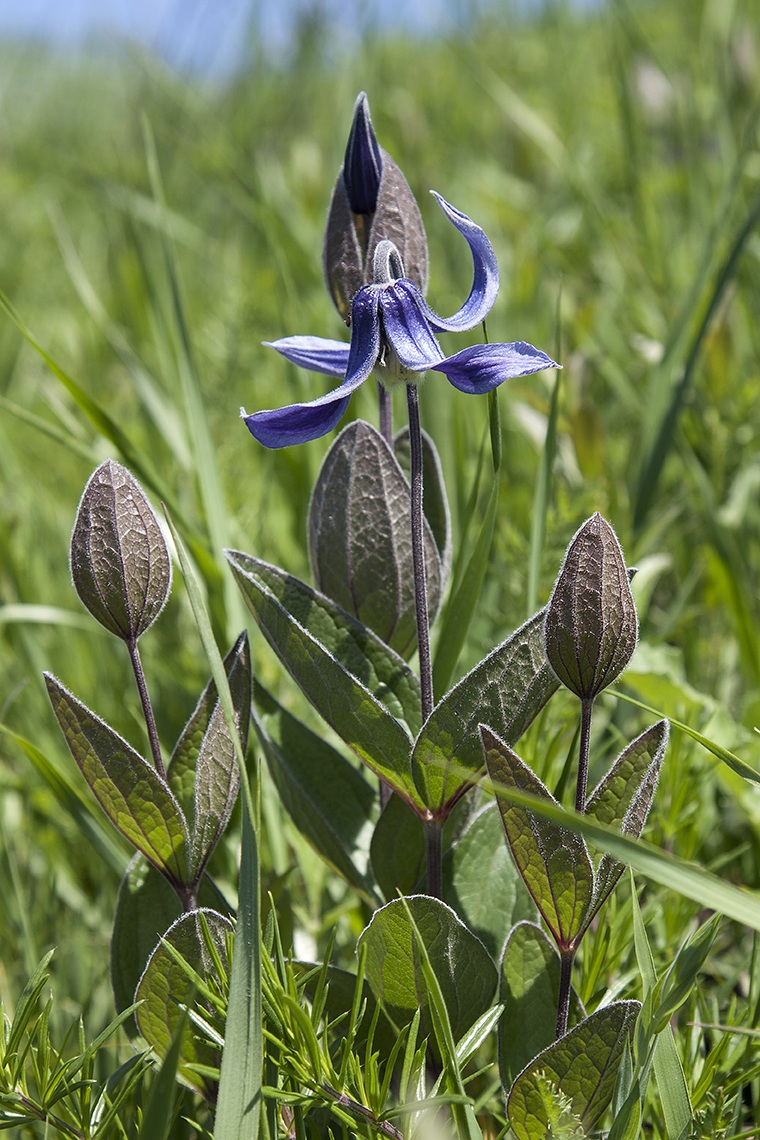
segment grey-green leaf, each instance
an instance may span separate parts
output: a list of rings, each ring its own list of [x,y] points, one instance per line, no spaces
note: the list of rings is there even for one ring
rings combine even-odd
[[[196,718],[192,734],[195,738],[211,698],[213,702],[210,716],[205,726],[196,759],[192,840],[192,872],[195,880],[199,877],[228,822],[238,793],[240,778],[234,742],[227,725],[222,705],[216,694],[216,687],[212,680],[200,702],[201,716]],[[251,668],[247,634],[242,633],[224,661],[233,703],[236,728],[244,756],[247,746],[252,694]]]
[[[533,812],[512,804],[500,794],[502,790],[517,790],[557,804],[544,785],[507,744],[484,726],[481,732],[489,776],[493,784],[505,832],[517,866],[559,949],[572,949],[580,939],[593,894],[594,880],[592,864],[584,841],[581,837]]]
[[[188,860],[189,839],[186,821],[175,797],[153,768],[121,737],[62,686],[55,678],[45,673],[48,694],[72,755],[102,808],[116,828],[176,885],[189,882]]]
[[[378,885],[387,901],[397,899],[399,890],[404,895],[411,894],[421,882],[426,869],[424,830],[419,816],[399,796],[392,796],[380,815],[373,833],[370,849],[372,868]]]
[[[592,699],[619,676],[628,663],[635,649],[638,635],[638,620],[622,550],[612,527],[596,512],[580,528],[570,543],[547,608],[545,629],[546,655],[559,680],[582,700]]]
[[[598,1010],[559,1040],[536,1056],[515,1080],[507,1101],[508,1122],[518,1140],[545,1140],[551,1116],[552,1105],[561,1100],[578,1123],[584,1136],[592,1132],[610,1103],[623,1053],[633,1031],[640,1004],[634,1001],[612,1003]]]
[[[171,579],[171,563],[167,547],[157,519],[141,488],[126,468],[109,459],[98,467],[88,482],[80,502],[71,538],[70,557],[72,580],[80,598],[93,617],[112,633],[128,642],[135,642],[158,616],[168,597]]]
[[[517,1074],[540,1052],[549,1046],[555,1039],[560,982],[560,958],[541,928],[530,922],[520,922],[513,929],[506,944],[501,964],[499,1000],[505,1007],[498,1028],[498,1054],[500,1075],[505,1090],[509,1089]],[[572,989],[569,1020],[570,1028],[586,1016],[576,991]]]
[[[498,979],[496,968],[482,943],[467,928],[449,906],[428,896],[412,896],[394,901],[377,911],[359,938],[357,949],[366,946],[366,978],[388,1017],[399,1029],[410,1022],[418,1009],[423,1010],[423,1023],[429,1028],[429,996],[409,911],[422,938],[442,993],[454,1038],[459,1039],[492,1004]]]
[[[132,1005],[136,988],[148,961],[162,934],[181,916],[183,909],[178,897],[165,878],[141,855],[137,855],[131,860],[120,885],[116,903],[111,941],[111,981],[116,1009],[120,1012]],[[225,913],[230,911],[227,902],[207,874],[201,878],[198,893],[199,905]],[[132,1036],[136,1028],[131,1017],[125,1025]]]
[[[411,537],[409,484],[390,446],[374,427],[358,419],[347,426],[332,444],[322,464],[309,507],[309,550],[314,578],[320,590],[375,633],[402,656],[409,657],[416,647],[416,613]],[[432,531],[426,523],[424,536],[429,612],[431,623],[439,607],[442,590],[441,561]]]
[[[412,780],[410,759],[412,742],[404,723],[389,711],[389,706],[410,720],[419,722],[419,709],[414,715],[410,701],[419,684],[406,663],[372,634],[323,595],[276,568],[241,553],[228,551],[227,556],[244,597],[266,639],[317,711],[370,768],[416,808],[423,811],[423,805]]]
[[[206,944],[200,918],[203,914],[213,944],[225,970],[228,966],[226,943],[232,928],[231,921],[213,910],[203,909],[184,914],[166,932],[151,956],[137,987],[134,999],[142,1003],[135,1013],[139,1031],[160,1058],[165,1056],[182,1015],[182,1006],[192,1006],[197,990],[196,981],[164,943],[168,944],[201,979],[208,980],[216,969]],[[219,1067],[220,1051],[193,1025],[189,1025],[182,1044],[180,1073],[194,1088],[204,1091],[207,1081],[188,1066]]]
[[[423,480],[423,512],[433,534],[440,558],[442,578],[441,583],[441,593],[445,588],[451,571],[452,551],[450,513],[440,457],[432,437],[422,430]],[[393,437],[393,447],[394,453],[406,477],[410,480],[411,464],[411,457],[408,427],[404,427]]]
[[[254,723],[266,757],[269,769],[283,805],[298,829],[323,859],[371,904],[376,902],[368,858],[377,793],[361,773],[325,741],[292,716],[265,690],[257,683],[255,687],[255,710]],[[417,827],[421,832],[419,818],[414,816]]]
[[[487,724],[505,740],[515,744],[560,685],[546,660],[543,642],[543,611],[539,611],[493,651],[444,696],[436,706],[418,736],[412,758],[415,782],[427,806],[438,815],[446,815],[453,804],[474,781],[483,767],[483,757],[478,730],[479,723]]]
[[[482,940],[494,961],[500,960],[509,931],[523,919],[536,919],[536,909],[510,854],[497,805],[492,802],[477,814],[457,841],[443,857],[443,897],[476,935]]]
[[[608,826],[619,825],[622,833],[640,837],[647,819],[656,787],[669,735],[669,721],[661,720],[646,730],[625,748],[589,799],[585,814]],[[585,921],[590,922],[614,887],[623,871],[625,865],[606,854],[592,857],[596,865],[595,901]]]

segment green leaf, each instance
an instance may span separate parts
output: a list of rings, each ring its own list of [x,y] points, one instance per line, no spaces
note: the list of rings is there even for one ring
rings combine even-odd
[[[137,986],[149,959],[163,934],[183,913],[180,901],[164,876],[142,855],[136,855],[130,863],[121,882],[116,902],[110,952],[111,981],[116,1009],[121,1012],[132,1004]],[[199,906],[225,913],[230,911],[229,904],[207,874],[201,878],[198,893]],[[126,1024],[127,1031],[132,1037],[136,1031],[136,1025],[131,1017]]]
[[[215,911],[203,909],[186,913],[169,928],[151,956],[136,990],[135,999],[142,1003],[136,1011],[138,1030],[161,1059],[166,1056],[183,1015],[182,1007],[192,1008],[197,989],[194,979],[177,959],[178,954],[189,969],[204,979],[212,975],[215,969],[204,938],[200,915],[204,916],[212,941],[225,968],[227,964],[226,940],[232,929],[231,922]],[[206,1088],[206,1080],[188,1067],[198,1065],[213,1068],[219,1065],[219,1049],[191,1025],[183,1040],[179,1070],[185,1080],[201,1092]]]
[[[592,1132],[611,1100],[618,1070],[626,1044],[632,1033],[640,1006],[638,1002],[627,1001],[613,1003],[598,1010],[574,1029],[539,1054],[517,1078],[512,1086],[507,1103],[509,1122],[517,1140],[545,1140],[549,1119],[549,1100],[561,1098],[567,1101],[569,1109],[582,1125],[585,1134]]]
[[[405,726],[388,709],[388,705],[408,718],[411,714],[412,695],[418,692],[418,682],[404,661],[372,634],[325,597],[280,570],[239,552],[227,551],[227,557],[246,600],[262,632],[284,665],[322,717],[373,771],[420,811],[424,808],[411,776],[411,740]]]
[[[484,946],[467,928],[448,906],[428,896],[413,896],[393,901],[377,911],[358,939],[357,951],[366,946],[366,978],[389,1019],[399,1029],[408,1024],[420,1007],[423,1011],[423,1022],[430,1026],[429,996],[413,926],[417,926],[442,993],[454,1038],[459,1039],[492,1004],[497,983],[497,972]]]
[[[457,841],[445,854],[443,862],[443,898],[483,942],[494,961],[500,960],[509,931],[521,920],[536,918],[536,908],[518,872],[506,842],[499,812],[495,803],[491,803],[477,814]]]
[[[398,897],[398,891],[405,895],[412,893],[425,876],[426,858],[424,830],[419,816],[399,796],[392,796],[382,812],[374,830],[370,847],[371,863],[375,878],[386,900],[391,901]]]
[[[441,587],[444,590],[451,568],[451,525],[448,501],[440,458],[432,437],[425,430],[421,431],[423,447],[423,512],[435,540],[442,568]],[[408,425],[395,434],[393,441],[394,454],[409,481],[411,471],[411,457]]]
[[[257,683],[254,691],[255,709],[254,722],[273,779],[283,804],[299,831],[323,859],[372,905],[374,901],[374,885],[368,865],[369,845],[377,794],[360,772],[334,749],[281,707],[277,701]],[[419,818],[413,815],[417,828],[421,832]]]
[[[318,588],[405,658],[411,655],[416,647],[416,614],[414,577],[411,544],[410,485],[389,445],[375,428],[360,419],[349,424],[334,441],[324,459],[310,500],[308,533],[310,560]],[[430,622],[437,612],[442,593],[441,562],[432,531],[426,523],[424,537]]]
[[[471,556],[459,580],[455,582],[444,610],[433,668],[434,692],[436,696],[445,693],[451,680],[474,613],[480,598],[488,564],[498,503],[498,479],[494,479],[486,512]]]
[[[158,1072],[151,1086],[145,1103],[138,1140],[168,1140],[171,1126],[177,1087],[177,1073],[181,1058],[183,1042],[188,1022],[187,1012],[183,1011],[172,1038],[171,1043]]]
[[[192,853],[191,870],[194,878],[199,877],[228,821],[238,793],[240,778],[235,752],[235,744],[228,730],[223,709],[218,697],[215,682],[211,680],[202,695],[174,750],[167,772],[167,783],[176,796],[187,818],[192,820],[191,847]],[[247,634],[242,633],[225,659],[224,664],[235,711],[235,722],[243,754],[247,746],[251,699],[251,668]]]
[[[582,700],[591,700],[618,677],[628,663],[635,649],[638,635],[638,619],[622,550],[612,527],[597,512],[580,527],[569,546],[547,607],[545,633],[546,655],[559,680]]]
[[[439,701],[418,736],[412,756],[412,768],[418,789],[427,806],[438,815],[445,815],[456,800],[474,781],[483,767],[483,756],[478,730],[479,724],[487,724],[508,742],[515,744],[560,685],[546,660],[543,643],[543,611],[539,611],[482,661]]]
[[[669,728],[667,720],[662,720],[645,731],[624,750],[591,796],[586,806],[586,815],[608,826],[618,825],[624,834],[640,836],[650,810],[668,740]],[[625,865],[604,854],[595,860],[595,900],[586,920],[587,925],[609,895],[622,874]]]
[[[499,999],[505,1007],[498,1029],[498,1055],[500,1075],[504,1088],[509,1089],[516,1076],[540,1052],[549,1046],[555,1039],[560,982],[560,960],[558,954],[541,928],[530,922],[520,922],[513,929],[506,944],[501,964]],[[571,1028],[586,1016],[575,989],[571,993],[569,1024]]]
[[[542,783],[509,746],[485,727],[481,731],[489,775],[496,789],[496,796],[505,832],[517,866],[559,948],[569,949],[576,945],[585,927],[587,912],[593,896],[594,876],[590,858],[583,838],[530,811],[514,805],[502,796],[502,789],[525,792],[559,806]]]
[[[48,694],[72,755],[101,806],[115,827],[160,870],[175,884],[188,882],[188,832],[184,816],[174,796],[152,767],[118,734],[80,702],[49,674],[45,675]]]
[[[222,1060],[214,1134],[215,1140],[243,1140],[257,1136],[261,1111],[261,1090],[263,1075],[263,1041],[261,985],[261,945],[259,887],[260,880],[257,836],[248,813],[247,800],[243,799],[242,817],[241,868],[239,886],[239,900],[225,1031],[225,1045]]]
[[[99,466],[89,479],[81,499],[72,532],[70,554],[72,580],[79,597],[92,616],[113,634],[128,642],[135,642],[156,619],[168,597],[171,580],[171,563],[167,547],[157,519],[140,486],[126,468],[109,459]]]

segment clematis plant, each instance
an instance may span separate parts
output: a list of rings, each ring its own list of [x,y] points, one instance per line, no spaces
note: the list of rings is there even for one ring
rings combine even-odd
[[[333,430],[346,411],[351,394],[375,371],[386,389],[401,383],[415,385],[420,374],[430,370],[442,372],[454,387],[468,394],[486,394],[508,379],[559,366],[548,355],[525,342],[474,345],[445,358],[436,338],[436,332],[465,332],[480,324],[491,310],[499,289],[498,265],[492,245],[481,227],[434,192],[443,213],[468,242],[473,259],[473,281],[467,300],[453,316],[443,319],[429,307],[419,287],[405,276],[401,256],[392,241],[384,240],[376,247],[373,264],[373,282],[358,289],[351,304],[351,343],[311,336],[293,336],[266,343],[294,363],[313,371],[342,378],[342,383],[330,393],[305,403],[296,403],[283,408],[242,415],[251,434],[268,448],[279,448],[316,439]]]

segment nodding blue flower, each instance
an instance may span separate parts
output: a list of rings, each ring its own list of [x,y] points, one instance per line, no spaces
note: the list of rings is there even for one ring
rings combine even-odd
[[[470,245],[473,264],[473,282],[467,301],[450,319],[441,318],[428,306],[419,287],[405,276],[398,251],[392,241],[382,240],[374,251],[373,282],[357,290],[351,305],[351,344],[312,336],[294,336],[267,343],[291,361],[309,370],[342,378],[342,383],[328,394],[311,401],[247,415],[242,408],[241,413],[252,436],[271,449],[315,440],[334,428],[345,413],[352,393],[376,370],[385,387],[416,382],[416,375],[430,370],[442,372],[456,389],[471,394],[487,393],[508,379],[559,366],[549,356],[525,342],[475,345],[445,358],[434,334],[469,330],[482,322],[494,304],[500,284],[495,252],[482,228],[435,193],[440,208]]]

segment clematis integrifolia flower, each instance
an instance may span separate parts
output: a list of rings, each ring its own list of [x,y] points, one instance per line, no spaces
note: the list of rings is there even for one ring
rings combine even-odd
[[[266,447],[279,448],[320,438],[335,427],[345,413],[351,395],[375,369],[386,388],[400,383],[413,384],[426,370],[441,371],[455,388],[470,394],[487,393],[508,379],[559,366],[549,356],[525,342],[474,345],[446,358],[434,334],[446,331],[459,332],[470,330],[482,322],[494,304],[499,286],[499,271],[494,250],[482,228],[435,193],[443,213],[469,243],[473,262],[473,280],[468,299],[452,317],[441,318],[427,305],[419,285],[405,275],[400,249],[390,240],[379,241],[374,253],[372,283],[358,289],[351,304],[351,344],[312,336],[292,336],[268,344],[291,361],[310,370],[342,378],[342,383],[328,394],[311,401],[249,415],[240,411],[251,434]]]
[[[329,292],[342,318],[348,323],[351,315],[351,302],[358,289],[371,282],[375,251],[381,241],[392,241],[402,257],[408,278],[424,291],[427,283],[427,248],[424,228],[418,206],[405,178],[391,157],[379,145],[372,126],[366,93],[362,92],[357,99],[343,164],[334,187],[326,228],[323,253],[325,276]]]

